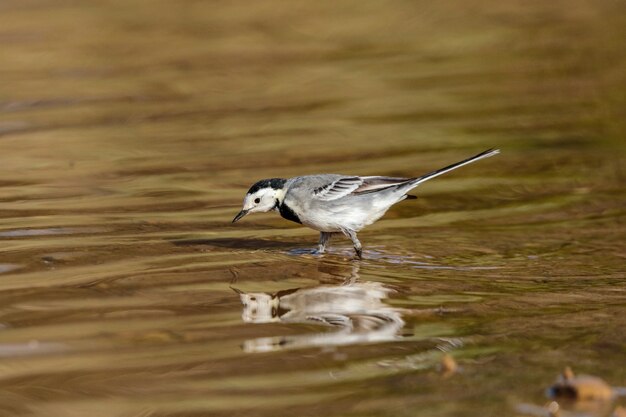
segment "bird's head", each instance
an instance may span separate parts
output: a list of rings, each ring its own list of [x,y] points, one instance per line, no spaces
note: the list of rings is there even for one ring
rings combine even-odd
[[[236,215],[232,222],[234,223],[250,213],[259,212],[266,212],[276,208],[279,202],[279,196],[282,192],[286,179],[278,178],[260,180],[250,188],[244,198],[242,210]]]

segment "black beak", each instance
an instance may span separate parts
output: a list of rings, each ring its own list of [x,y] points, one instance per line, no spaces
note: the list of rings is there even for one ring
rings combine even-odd
[[[244,292],[234,287],[230,286],[229,288],[231,289],[238,294],[241,295],[245,294]]]
[[[241,210],[235,217],[232,221],[233,224],[242,218],[249,213],[248,212],[247,210]]]

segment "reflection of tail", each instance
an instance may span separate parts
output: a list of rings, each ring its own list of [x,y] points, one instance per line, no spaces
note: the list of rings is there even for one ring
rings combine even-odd
[[[383,301],[392,290],[377,282],[351,282],[343,285],[293,289],[274,294],[238,292],[243,305],[242,317],[245,322],[260,323],[268,323],[272,322],[317,324],[337,328],[335,332],[294,336],[262,338],[246,341],[243,349],[249,352],[256,352],[319,346],[334,346],[394,340],[404,325],[401,315],[401,310],[386,305]]]

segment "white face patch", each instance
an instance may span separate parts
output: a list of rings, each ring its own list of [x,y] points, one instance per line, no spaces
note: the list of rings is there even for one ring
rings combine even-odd
[[[252,194],[246,195],[244,200],[244,204],[243,209],[251,213],[254,212],[266,212],[274,208],[276,204],[276,196],[277,190],[270,188],[262,188]]]

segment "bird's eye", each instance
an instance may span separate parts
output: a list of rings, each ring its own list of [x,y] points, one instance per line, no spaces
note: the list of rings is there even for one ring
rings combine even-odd
[[[255,204],[258,204],[260,202],[260,198],[256,198],[254,201]]]

